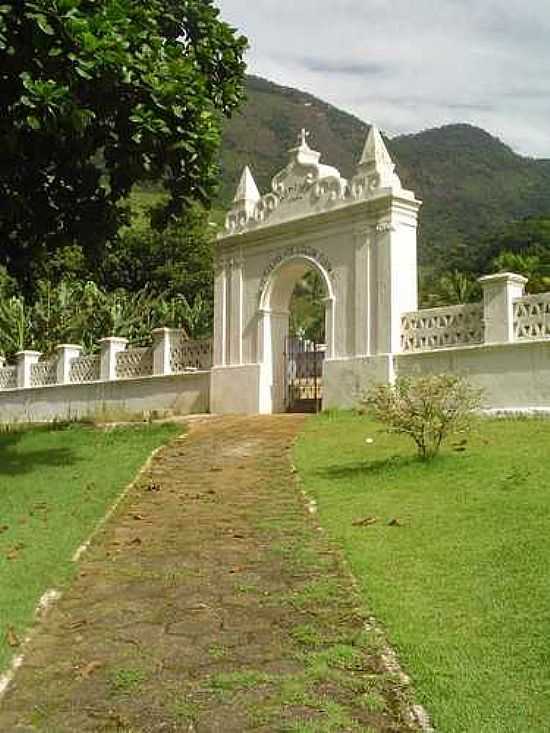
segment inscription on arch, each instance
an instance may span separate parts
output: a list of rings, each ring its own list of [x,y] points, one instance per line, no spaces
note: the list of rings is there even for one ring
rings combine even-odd
[[[273,272],[281,263],[294,257],[304,257],[314,261],[327,272],[331,279],[335,278],[332,265],[327,256],[315,248],[304,246],[292,246],[279,251],[272,259],[263,274],[259,289],[259,298],[261,299],[266,287],[268,281]]]

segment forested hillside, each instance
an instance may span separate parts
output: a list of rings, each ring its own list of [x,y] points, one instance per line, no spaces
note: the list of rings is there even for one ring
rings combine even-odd
[[[479,128],[463,124],[452,125],[391,139],[388,143],[404,185],[414,190],[424,202],[420,222],[420,262],[439,270],[456,268],[476,270],[485,254],[484,240],[513,220],[536,216],[550,216],[550,160],[535,160],[518,155],[502,142]],[[345,176],[351,176],[369,127],[366,123],[308,94],[254,77],[248,77],[248,101],[226,126],[222,154],[222,185],[219,202],[226,206],[231,199],[242,167],[249,162],[261,191],[268,190],[271,178],[287,161],[287,149],[295,144],[298,131],[304,126],[311,131],[310,144],[322,152],[324,161],[338,167]]]

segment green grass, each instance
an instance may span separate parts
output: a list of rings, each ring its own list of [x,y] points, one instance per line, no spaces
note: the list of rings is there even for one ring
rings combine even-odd
[[[136,691],[145,680],[147,676],[143,670],[135,668],[120,668],[113,671],[109,677],[109,682],[111,689],[114,693],[118,693],[127,694]]]
[[[432,464],[416,460],[413,444],[403,437],[385,434],[372,420],[345,412],[311,419],[297,445],[295,458],[304,489],[318,501],[320,522],[343,548],[368,606],[386,628],[389,639],[399,653],[403,666],[412,676],[419,700],[429,709],[439,733],[510,733],[548,731],[550,710],[550,420],[482,420],[462,452],[449,445]],[[368,526],[354,526],[353,521],[371,516],[379,521]],[[389,526],[391,519],[399,519],[399,526]]]
[[[0,670],[4,669],[14,651],[8,642],[7,631],[12,627],[20,641],[31,622],[37,602],[46,589],[63,587],[72,577],[75,567],[71,557],[128,482],[132,479],[151,451],[179,432],[180,428],[172,425],[152,425],[104,430],[75,425],[62,428],[40,428],[0,433]]]

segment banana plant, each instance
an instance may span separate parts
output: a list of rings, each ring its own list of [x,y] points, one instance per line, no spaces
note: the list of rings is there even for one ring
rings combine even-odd
[[[30,348],[35,344],[32,335],[31,316],[31,312],[22,296],[12,296],[12,297],[0,302],[0,352],[7,357],[12,357],[18,351]]]

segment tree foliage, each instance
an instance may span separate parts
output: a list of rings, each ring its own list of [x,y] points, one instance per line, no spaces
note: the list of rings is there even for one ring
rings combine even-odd
[[[0,229],[2,261],[21,283],[28,282],[29,264],[77,243],[91,260],[102,257],[101,246],[115,236],[127,212],[122,204],[136,181],[161,180],[168,195],[155,220],[160,227],[195,201],[208,204],[217,187],[218,177],[216,161],[219,143],[221,115],[230,115],[242,99],[243,57],[247,41],[221,20],[211,0],[16,0],[0,5]]]
[[[420,268],[420,299],[422,307],[434,307],[474,302],[481,300],[481,288],[476,278],[469,273],[465,273],[458,270],[443,272],[437,279]]]
[[[208,213],[197,206],[190,208],[183,216],[172,222],[161,233],[149,224],[148,205],[133,209],[134,220],[132,226],[122,228],[116,240],[107,244],[102,261],[93,276],[108,290],[121,288],[132,291],[147,287],[154,293],[168,297],[184,294],[187,299],[192,301],[199,294],[206,300],[213,300],[213,258],[214,228],[209,224]]]
[[[415,443],[419,456],[424,460],[430,460],[436,456],[442,444],[450,435],[467,432],[470,428],[473,412],[481,406],[482,392],[474,387],[462,377],[450,374],[429,374],[415,377],[399,377],[393,385],[381,384],[376,385],[363,397],[363,404],[374,413],[375,417],[388,426],[389,431],[409,436]]]
[[[319,274],[315,271],[310,271],[297,283],[291,298],[290,309],[289,330],[290,334],[321,343],[325,337],[325,310],[326,290]]]

